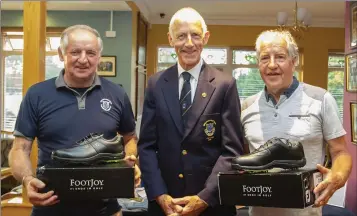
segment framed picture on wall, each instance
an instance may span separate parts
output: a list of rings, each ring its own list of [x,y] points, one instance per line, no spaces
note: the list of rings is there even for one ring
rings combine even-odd
[[[351,49],[356,48],[357,48],[357,2],[355,1],[351,1],[350,6],[351,10],[350,11],[350,45]]]
[[[346,65],[346,90],[350,92],[357,92],[357,52],[354,53],[346,55],[346,61],[345,59]]]
[[[352,142],[357,145],[357,102],[351,102],[350,104],[351,120],[351,134]]]
[[[97,69],[97,74],[101,76],[113,77],[116,76],[116,56],[101,56],[100,62]]]

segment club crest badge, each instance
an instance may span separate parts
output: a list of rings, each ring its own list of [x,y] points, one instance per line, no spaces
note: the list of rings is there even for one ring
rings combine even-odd
[[[207,140],[209,141],[213,139],[214,137],[215,132],[216,128],[215,129],[216,123],[214,120],[208,120],[206,121],[205,121],[203,125],[205,134],[207,135]]]
[[[105,98],[100,101],[101,107],[104,111],[110,111],[112,104],[112,102],[108,99]]]

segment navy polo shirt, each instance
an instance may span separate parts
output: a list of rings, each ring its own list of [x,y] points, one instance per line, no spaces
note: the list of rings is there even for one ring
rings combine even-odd
[[[58,77],[41,82],[30,87],[25,96],[21,104],[20,110],[16,122],[14,135],[24,137],[30,140],[37,138],[38,142],[38,166],[49,164],[51,152],[55,150],[71,147],[78,141],[91,133],[103,133],[105,137],[110,138],[115,136],[117,132],[121,134],[125,134],[135,132],[135,122],[130,101],[124,89],[119,85],[96,75],[91,87],[86,90],[83,95],[67,86],[63,78],[64,71],[62,71]]]

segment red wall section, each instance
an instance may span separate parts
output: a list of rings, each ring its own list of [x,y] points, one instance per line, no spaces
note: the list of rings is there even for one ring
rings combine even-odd
[[[345,87],[344,93],[344,110],[343,121],[344,127],[347,132],[347,145],[350,153],[351,153],[353,160],[353,166],[351,174],[349,179],[347,183],[345,205],[348,209],[352,211],[357,215],[357,192],[356,194],[357,188],[357,146],[351,142],[351,126],[350,103],[352,101],[357,101],[357,93],[347,92]],[[350,43],[350,3],[346,1],[345,20],[345,54],[357,51],[357,49],[351,50],[349,45]],[[346,78],[345,80],[345,85],[346,87]]]

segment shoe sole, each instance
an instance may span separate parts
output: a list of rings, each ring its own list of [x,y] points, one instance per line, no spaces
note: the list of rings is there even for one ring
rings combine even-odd
[[[96,155],[88,158],[66,158],[60,157],[53,155],[52,158],[55,162],[56,161],[66,164],[76,164],[91,165],[101,163],[114,163],[124,159],[124,153],[113,154],[107,153],[100,153]]]
[[[238,170],[266,170],[274,168],[291,169],[296,169],[302,167],[306,165],[306,158],[304,158],[300,160],[276,160],[269,163],[265,165],[259,166],[242,166],[238,164],[233,164],[232,162],[232,168]]]

